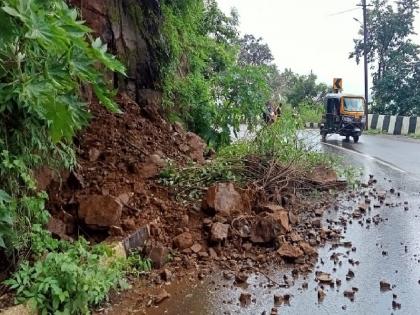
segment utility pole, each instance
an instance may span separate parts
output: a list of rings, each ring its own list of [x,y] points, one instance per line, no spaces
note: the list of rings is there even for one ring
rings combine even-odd
[[[364,73],[365,95],[365,104],[366,126],[366,130],[370,129],[369,128],[368,121],[368,111],[369,89],[368,68],[368,49],[367,42],[368,38],[367,19],[367,6],[366,0],[362,0],[362,4],[357,6],[361,6],[363,9],[363,22],[364,44]]]

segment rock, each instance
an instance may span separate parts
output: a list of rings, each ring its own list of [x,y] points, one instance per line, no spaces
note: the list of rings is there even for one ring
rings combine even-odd
[[[284,234],[290,232],[291,229],[289,223],[289,213],[286,211],[278,211],[269,215],[272,217],[280,224],[281,228],[281,233]]]
[[[314,168],[310,175],[310,179],[314,182],[322,186],[325,186],[336,183],[338,178],[336,173],[333,169],[323,166],[319,166]]]
[[[186,137],[186,142],[188,143],[189,147],[188,153],[192,160],[199,163],[204,163],[204,153],[206,148],[206,144],[199,136],[194,133],[190,132],[187,132]]]
[[[346,280],[350,280],[350,279],[354,278],[355,274],[354,273],[351,269],[349,269],[347,274],[346,276]]]
[[[96,148],[90,148],[88,152],[88,158],[90,162],[94,162],[98,160],[102,153],[101,151]]]
[[[326,273],[322,273],[324,272],[320,273],[320,274],[316,276],[317,280],[321,283],[332,283],[333,281],[333,280],[330,274]]]
[[[319,219],[313,219],[311,223],[313,227],[318,228],[322,227],[321,226],[321,220]]]
[[[401,304],[393,300],[392,303],[392,307],[394,310],[401,309]]]
[[[318,292],[318,301],[321,302],[323,301],[326,295],[326,293],[321,289],[319,289]]]
[[[358,205],[358,209],[363,212],[366,212],[368,209],[368,205],[365,203],[361,203]]]
[[[347,290],[343,292],[344,297],[346,297],[350,299],[352,301],[354,300],[355,292],[351,290]]]
[[[293,225],[295,225],[299,223],[299,219],[297,215],[296,215],[291,211],[289,211],[289,222]]]
[[[277,306],[278,305],[282,304],[284,300],[282,295],[276,294],[274,296],[274,302]]]
[[[211,230],[211,241],[216,242],[221,242],[227,239],[230,226],[228,224],[224,224],[216,222],[216,223],[213,224]]]
[[[169,250],[165,247],[161,246],[157,246],[152,248],[149,254],[149,259],[152,261],[153,267],[158,269],[163,267],[166,263],[168,258],[169,252]]]
[[[293,232],[290,234],[290,238],[292,242],[299,242],[303,240],[302,236],[295,232]]]
[[[277,213],[275,212],[285,211],[285,210],[282,206],[275,204],[264,204],[259,206],[260,210],[260,212]]]
[[[114,225],[118,225],[122,212],[122,204],[111,196],[91,195],[81,200],[78,213],[79,218],[83,220],[85,224],[92,228],[108,228]]]
[[[192,246],[194,242],[191,233],[187,232],[184,232],[175,237],[173,241],[175,247],[179,249],[179,250],[183,250]]]
[[[296,259],[302,257],[304,253],[303,252],[299,247],[292,246],[292,245],[288,243],[284,243],[277,252],[281,257],[289,259]]]
[[[207,213],[211,215],[215,215],[217,214],[228,217],[237,214],[243,213],[245,209],[244,202],[240,193],[234,187],[233,183],[218,183],[208,188],[206,195],[203,200],[202,205],[203,210]]]
[[[380,281],[380,291],[383,292],[389,291],[391,290],[391,286],[390,283],[389,283],[385,281]]]
[[[146,161],[140,164],[137,170],[137,172],[142,178],[147,179],[152,178],[157,176],[166,164],[164,160],[158,155],[156,154],[151,154],[146,160]]]
[[[162,279],[166,282],[171,282],[174,278],[174,276],[172,272],[168,269],[164,269],[162,273],[161,274]]]
[[[241,293],[240,298],[239,296],[239,300],[241,304],[243,307],[248,306],[251,304],[252,300],[252,295],[249,293]]]
[[[215,252],[214,248],[209,248],[208,251],[210,258],[214,259],[218,259],[218,255],[216,251]]]
[[[271,315],[278,315],[278,311],[277,308],[272,308],[270,314]]]
[[[238,284],[246,283],[247,279],[248,279],[248,275],[247,274],[243,272],[240,272],[235,275],[235,282]]]
[[[136,228],[136,224],[134,220],[135,219],[129,218],[125,219],[124,219],[121,224],[124,229],[124,230],[129,231],[134,230]]]
[[[199,253],[201,251],[202,247],[200,244],[196,243],[191,247],[192,252],[197,253]]]
[[[164,289],[160,289],[158,293],[154,296],[153,301],[155,305],[157,305],[161,303],[165,300],[169,298],[170,298],[170,294]]]
[[[111,236],[123,236],[124,234],[123,229],[121,227],[117,226],[111,226],[108,231]]]
[[[60,220],[53,217],[50,217],[47,226],[48,231],[53,235],[58,237],[64,240],[70,240],[71,238],[66,234],[67,232],[67,224]]]
[[[280,233],[282,229],[281,225],[275,217],[271,214],[266,214],[265,218],[258,216],[256,221],[251,228],[251,233],[250,238],[251,242],[256,243],[266,243],[274,241]]]
[[[318,254],[316,249],[311,246],[311,245],[306,242],[300,242],[299,245],[302,250],[303,250],[306,255],[310,256],[314,256]]]

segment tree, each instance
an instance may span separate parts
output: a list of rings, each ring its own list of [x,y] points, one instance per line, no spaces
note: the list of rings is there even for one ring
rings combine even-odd
[[[368,9],[368,22],[369,34],[367,42],[367,55],[373,71],[373,93],[374,103],[373,110],[379,113],[408,115],[420,112],[418,107],[420,83],[417,79],[420,75],[419,47],[411,41],[410,37],[414,32],[414,16],[418,9],[418,0],[395,1],[392,5],[389,0],[374,0],[372,9]],[[355,40],[355,49],[349,56],[359,63],[365,48],[361,29],[359,33],[360,37]]]
[[[294,106],[298,106],[303,103],[316,104],[320,102],[325,96],[329,92],[329,88],[326,84],[322,83],[317,83],[317,76],[312,72],[308,75],[300,75],[295,73],[290,69],[285,69],[285,71],[280,74],[279,82],[280,86],[279,89],[281,94],[287,101],[289,103]]]
[[[270,49],[268,45],[262,42],[262,38],[256,38],[252,35],[246,33],[239,41],[240,50],[238,60],[239,64],[244,65],[255,65],[253,66],[269,65],[273,62],[274,58],[273,57]]]

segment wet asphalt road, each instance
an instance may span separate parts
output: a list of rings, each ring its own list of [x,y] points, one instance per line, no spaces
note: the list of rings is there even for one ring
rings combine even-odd
[[[194,285],[181,283],[167,290],[172,293],[172,298],[157,309],[149,309],[149,314],[255,314],[270,313],[273,304],[273,294],[289,294],[293,296],[289,306],[282,306],[278,308],[280,314],[420,314],[420,141],[390,136],[362,136],[359,144],[343,142],[340,137],[330,137],[324,145],[319,142],[318,131],[309,131],[304,134],[319,150],[336,154],[342,157],[345,163],[361,169],[364,180],[372,173],[378,181],[377,189],[389,191],[392,187],[401,193],[400,197],[388,193],[386,200],[397,205],[392,207],[386,206],[370,210],[363,219],[363,225],[356,220],[352,221],[343,235],[345,241],[351,241],[355,251],[342,247],[333,249],[330,243],[320,249],[318,262],[315,270],[331,273],[334,278],[342,279],[342,286],[333,288],[325,287],[326,298],[320,303],[317,298],[318,283],[314,281],[315,273],[296,280],[294,286],[288,289],[280,289],[268,287],[266,277],[259,275],[254,275],[247,281],[251,284],[246,288],[236,287],[222,279],[220,275],[212,275],[208,280]],[[349,214],[357,205],[358,201],[349,201],[343,198],[340,202],[340,210],[330,210],[324,217],[324,225],[328,225],[327,220],[336,220]],[[238,298],[241,292],[250,292],[256,300],[247,308],[243,308],[238,305]],[[290,274],[290,270],[278,270],[274,267],[269,276],[280,281],[283,275]],[[343,296],[343,292],[354,287],[358,289],[354,302]],[[391,292],[381,292],[379,284],[382,279],[394,286]],[[340,253],[341,266],[335,265],[330,259],[331,253]],[[366,224],[366,219],[373,217],[378,214],[381,220],[378,225]],[[345,276],[350,268],[356,276],[347,282]],[[401,304],[401,309],[394,310],[392,306],[393,300]],[[351,266],[349,259],[361,262],[356,266]],[[301,289],[302,282],[308,282],[308,289]]]

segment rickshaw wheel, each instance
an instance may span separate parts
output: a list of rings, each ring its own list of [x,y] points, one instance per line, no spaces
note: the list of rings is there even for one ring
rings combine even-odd
[[[354,143],[358,143],[359,140],[359,136],[353,136]]]
[[[346,136],[345,141],[348,142],[350,141],[350,136]]]

